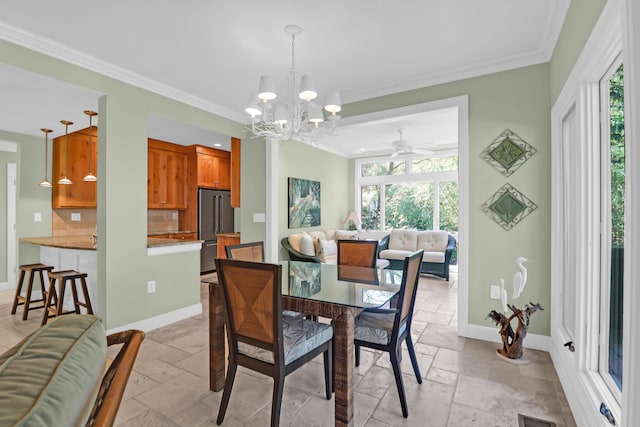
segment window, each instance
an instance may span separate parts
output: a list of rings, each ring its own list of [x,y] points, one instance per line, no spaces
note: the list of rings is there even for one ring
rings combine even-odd
[[[457,179],[458,160],[456,156],[447,157],[394,159],[362,159],[356,161],[356,184],[358,188],[361,219],[363,228],[369,230],[388,230],[394,228],[413,228],[425,230],[445,230],[451,232],[458,232],[458,190]]]
[[[600,85],[600,93],[602,117],[601,172],[601,221],[602,225],[601,252],[601,265],[603,266],[601,274],[601,338],[599,360],[599,371],[605,382],[619,401],[622,388],[622,344],[623,286],[625,187],[625,152],[623,78],[623,66],[617,61],[603,78]]]

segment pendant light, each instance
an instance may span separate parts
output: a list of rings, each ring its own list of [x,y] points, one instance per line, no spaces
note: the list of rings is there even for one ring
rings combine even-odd
[[[86,182],[97,182],[97,177],[93,174],[92,163],[93,162],[92,157],[93,152],[92,147],[92,118],[99,113],[89,110],[85,110],[84,113],[89,116],[89,173],[82,179]]]
[[[63,178],[56,183],[63,185],[71,185],[72,181],[67,178],[67,162],[68,140],[68,126],[73,124],[73,122],[65,120],[60,121],[65,127],[65,148],[64,152],[63,173]]]
[[[39,186],[47,188],[52,188],[52,184],[48,181],[47,175],[48,176],[47,170],[48,164],[48,134],[53,131],[50,129],[45,128],[41,128],[40,130],[45,133],[45,171],[44,178],[39,184]]]

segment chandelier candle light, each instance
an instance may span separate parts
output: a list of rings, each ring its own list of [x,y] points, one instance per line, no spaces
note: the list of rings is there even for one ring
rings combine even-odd
[[[92,147],[92,118],[98,114],[98,113],[89,110],[85,110],[84,113],[89,116],[89,173],[82,179],[86,182],[97,182],[97,177],[93,173],[93,161],[92,156],[93,152]]]
[[[285,32],[291,36],[292,56],[291,67],[288,78],[289,88],[288,99],[273,101],[278,98],[272,76],[261,76],[258,94],[251,95],[246,111],[252,118],[251,130],[255,137],[263,137],[269,140],[294,140],[308,144],[314,144],[321,136],[333,133],[340,118],[336,113],[341,111],[340,93],[336,90],[331,91],[327,96],[324,108],[327,112],[331,113],[325,121],[321,105],[313,101],[318,96],[312,76],[308,75],[303,75],[298,85],[295,63],[295,37],[302,33],[302,28],[296,25],[289,25],[284,28]]]
[[[67,178],[67,162],[68,140],[68,126],[73,124],[73,122],[65,120],[60,121],[65,127],[65,139],[64,162],[63,177],[57,183],[61,185],[71,185],[72,181]]]

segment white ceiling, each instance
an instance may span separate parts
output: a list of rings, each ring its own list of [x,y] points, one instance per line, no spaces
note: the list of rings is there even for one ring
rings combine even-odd
[[[256,91],[260,74],[271,74],[282,87],[291,63],[290,38],[282,29],[289,24],[298,24],[305,30],[296,40],[296,63],[299,74],[314,74],[320,96],[335,88],[341,91],[343,104],[382,95],[548,61],[551,55],[570,0],[407,0],[403,1],[363,0],[312,2],[293,0],[266,2],[262,0],[227,1],[197,0],[182,2],[168,0],[102,1],[60,0],[53,2],[23,0],[19,2],[3,1],[0,19],[0,37],[238,121],[247,122],[243,112],[248,95]],[[35,108],[33,95],[43,95],[42,80],[30,75],[21,91],[4,83],[7,67],[0,67],[0,128],[32,134],[17,126],[27,115],[29,128],[51,127],[62,118],[64,104],[75,105],[80,115],[88,107],[79,90],[76,101],[65,94],[76,92],[67,87],[52,109],[55,120],[38,112],[48,104]],[[338,152],[350,157],[362,155],[359,150],[366,140],[372,153],[397,138],[397,123],[386,123],[384,133],[373,126],[360,126],[359,132],[341,127]],[[428,145],[450,137],[446,130],[432,126],[440,120],[425,118],[404,123],[405,138],[416,145]],[[3,95],[6,89],[12,89],[17,103],[8,104]],[[12,121],[4,120],[6,109],[16,109]],[[99,94],[87,93],[96,105]]]

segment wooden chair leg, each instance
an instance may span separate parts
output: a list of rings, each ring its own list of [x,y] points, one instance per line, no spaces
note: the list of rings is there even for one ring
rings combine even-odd
[[[420,371],[415,352],[410,333],[407,333],[406,344],[407,342],[407,348],[417,381],[420,384],[422,384],[422,379]]]
[[[56,316],[62,315],[63,311],[64,296],[65,292],[66,284],[67,279],[62,278],[64,279],[59,280],[58,285],[57,301],[56,308]]]
[[[283,372],[278,372],[279,375],[273,377],[274,382],[273,395],[272,407],[271,420],[271,427],[279,427],[280,412],[281,408],[282,398],[284,386],[284,382],[285,376]]]
[[[221,425],[224,419],[228,405],[237,369],[237,364],[233,363],[229,363],[225,383],[223,394],[218,413],[217,419],[216,421],[217,425]]]
[[[323,354],[324,363],[325,385],[326,395],[327,401],[331,399],[332,392],[334,384],[333,383],[333,350],[332,343],[330,340],[328,343],[328,349]]]
[[[91,301],[89,295],[87,286],[86,281],[84,277],[80,277],[80,278],[85,305],[88,314],[93,314],[93,311]]]
[[[43,317],[41,324],[42,327],[46,324],[49,317],[49,308],[52,304],[52,301],[55,297],[55,306],[57,306],[57,300],[58,300],[55,288],[55,282],[52,278],[49,281],[49,291],[47,292],[47,296],[45,301]]]
[[[74,307],[75,313],[77,314],[81,314],[80,310],[80,306],[79,302],[77,288],[76,290],[77,283],[75,278],[71,278],[73,279],[70,279],[70,284],[72,292]]]
[[[28,319],[28,315],[31,297],[32,289],[33,289],[34,273],[32,270],[29,275],[29,279],[25,296],[24,306],[24,310],[22,319],[26,320]]]
[[[19,299],[21,292],[24,280],[25,272],[24,270],[21,270],[20,275],[16,289],[14,300],[12,307],[11,312],[12,315],[16,313],[17,308]]]
[[[408,418],[408,411],[401,370],[400,365],[400,360],[393,350],[390,354],[391,363],[393,370],[398,392],[400,400],[402,413],[404,418]]]

